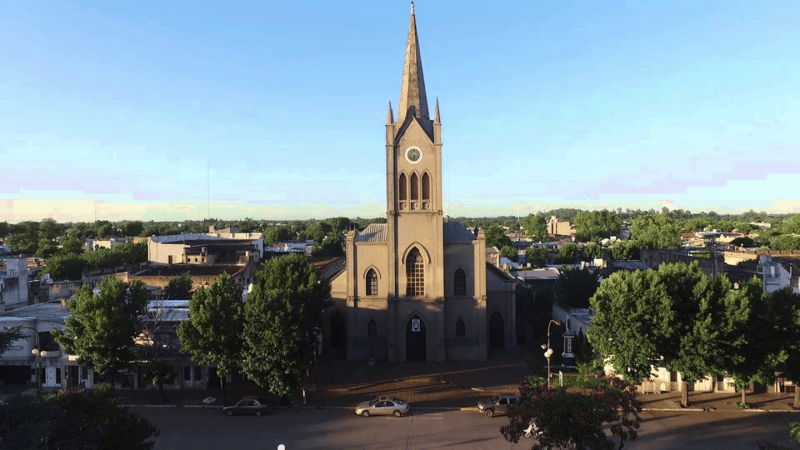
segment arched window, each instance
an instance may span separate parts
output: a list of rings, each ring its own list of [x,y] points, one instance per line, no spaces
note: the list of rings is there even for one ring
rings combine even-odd
[[[420,296],[424,295],[424,264],[422,256],[418,250],[415,247],[409,254],[406,260],[407,290],[406,295],[411,296]]]
[[[410,188],[411,186],[410,198],[413,202],[419,199],[419,180],[416,173],[415,173],[411,175]]]
[[[377,325],[375,321],[374,320],[370,320],[368,324],[368,337],[377,337]]]
[[[366,279],[366,295],[378,295],[378,280],[376,272],[372,268],[367,272]]]
[[[466,295],[466,276],[464,271],[460,268],[455,271],[454,277],[454,295],[458,295],[461,296]]]
[[[459,319],[456,324],[456,337],[465,337],[465,324],[463,320]]]
[[[406,176],[403,172],[400,176],[398,185],[399,195],[399,200],[402,201],[406,201],[408,197],[407,196],[407,180]]]
[[[430,200],[430,181],[428,173],[425,173],[422,178],[422,198],[425,202]]]

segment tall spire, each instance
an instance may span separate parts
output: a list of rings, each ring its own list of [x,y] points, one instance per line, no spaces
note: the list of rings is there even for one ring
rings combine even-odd
[[[438,123],[437,124],[441,123],[440,120],[439,106],[438,97],[436,99],[435,113],[434,116],[434,123]]]
[[[387,125],[390,125],[394,123],[392,107],[391,106],[391,102],[389,102],[387,118]]]
[[[409,110],[413,107],[413,114],[418,118],[429,120],[429,114],[423,74],[421,58],[417,33],[414,10],[414,4],[412,0],[411,5],[411,13],[409,30],[406,50],[400,99],[398,111],[398,122],[403,123]]]

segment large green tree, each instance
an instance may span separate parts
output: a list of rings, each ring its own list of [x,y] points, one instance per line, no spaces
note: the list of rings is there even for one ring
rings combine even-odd
[[[245,349],[242,356],[243,369],[246,375],[261,386],[266,387],[274,394],[287,395],[295,391],[314,364],[318,343],[318,334],[321,329],[323,310],[331,305],[329,282],[321,277],[302,255],[292,254],[283,257],[271,259],[265,262],[264,270],[257,272],[253,290],[248,294],[245,306]]]
[[[149,295],[146,286],[139,279],[129,284],[112,277],[104,278],[98,285],[100,293],[94,294],[90,285],[84,285],[75,292],[75,299],[67,303],[71,316],[66,319],[64,332],[54,328],[52,334],[58,344],[69,354],[78,356],[78,362],[88,366],[114,380],[117,370],[127,367],[137,356],[135,339],[139,332],[139,317],[145,310]]]
[[[575,223],[577,238],[580,242],[598,241],[603,238],[608,238],[612,236],[618,236],[621,230],[622,224],[622,220],[615,212],[607,210],[599,211],[583,211],[579,213],[575,219]]]
[[[590,390],[575,392],[560,387],[551,389],[537,377],[530,376],[523,380],[519,388],[520,395],[517,407],[508,409],[509,424],[501,427],[500,432],[508,442],[517,443],[530,424],[535,424],[538,435],[531,448],[535,450],[542,450],[551,448],[611,450],[615,448],[615,438],[619,438],[621,442],[620,449],[625,442],[637,439],[641,419],[639,415],[643,406],[636,396],[636,386],[616,378],[608,378],[608,387],[601,385]],[[604,428],[610,428],[612,437],[607,436]]]
[[[543,216],[531,214],[522,220],[522,226],[528,236],[534,241],[542,242],[548,240],[548,233],[547,222]]]
[[[786,235],[782,235],[771,238],[770,245],[771,248],[777,250],[800,250],[800,236]]]
[[[223,404],[226,400],[225,378],[235,368],[241,367],[242,358],[244,322],[244,312],[241,289],[226,272],[225,272],[208,287],[200,287],[191,298],[189,320],[182,322],[177,329],[177,334],[180,340],[182,352],[190,354],[193,360],[201,364],[216,365],[222,391]]]
[[[581,259],[585,261],[591,261],[595,259],[599,259],[603,258],[603,251],[601,246],[594,244],[589,245],[585,245],[581,250]]]
[[[571,243],[566,243],[561,245],[560,245],[555,257],[556,263],[563,264],[575,263],[578,259],[580,255],[580,251],[577,244]]]
[[[160,433],[155,426],[143,417],[122,407],[119,400],[114,398],[113,390],[108,387],[102,386],[84,393],[61,393],[41,398],[26,396],[13,397],[6,406],[0,406],[0,448],[7,449],[45,450],[54,449],[96,449],[147,450],[154,448],[154,439]]]
[[[647,215],[636,218],[631,225],[630,229],[631,237],[640,247],[648,246],[654,249],[674,249],[682,246],[679,230],[670,216],[662,214],[655,215]]]
[[[589,303],[596,314],[587,333],[593,348],[613,366],[615,372],[637,382],[650,378],[653,365],[664,363],[668,370],[681,372],[682,377],[683,404],[688,404],[686,383],[700,381],[709,370],[706,354],[683,342],[685,336],[690,335],[696,324],[701,297],[707,294],[707,286],[700,284],[707,279],[696,263],[689,264],[663,264],[656,270],[614,273],[602,283]]]

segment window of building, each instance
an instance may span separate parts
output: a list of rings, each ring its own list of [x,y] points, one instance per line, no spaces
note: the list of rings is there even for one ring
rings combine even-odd
[[[368,337],[377,337],[377,325],[375,321],[374,320],[370,320],[368,324]]]
[[[191,367],[187,366],[185,367],[184,368],[184,372],[183,377],[184,381],[191,381]]]
[[[420,296],[424,295],[424,264],[422,256],[415,247],[409,254],[406,260],[407,290],[406,295],[411,296]]]
[[[413,202],[419,199],[419,180],[416,173],[414,173],[411,177],[410,186],[411,190],[410,194],[410,198]]]
[[[459,319],[456,324],[456,337],[465,337],[465,324],[463,320]]]
[[[199,381],[202,380],[202,367],[198,366],[195,366],[194,369],[194,379],[195,381]]]
[[[770,277],[775,277],[776,275],[776,273],[775,266],[770,266]]]
[[[454,295],[458,295],[461,296],[466,295],[466,276],[464,271],[460,268],[456,270],[454,277]]]
[[[408,197],[407,196],[407,181],[406,176],[405,174],[401,174],[399,180],[399,184],[398,188],[399,192],[399,197],[400,201],[406,201]]]
[[[426,201],[430,201],[430,183],[429,176],[426,172],[422,178],[422,199]]]
[[[366,295],[378,295],[378,281],[376,272],[372,268],[367,272],[366,281],[367,282],[366,289]]]

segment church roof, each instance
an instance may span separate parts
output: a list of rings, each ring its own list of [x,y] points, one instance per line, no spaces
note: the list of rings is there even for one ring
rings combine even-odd
[[[461,223],[453,221],[444,223],[443,230],[443,234],[444,242],[471,242],[475,240],[475,235],[471,232]]]
[[[355,239],[356,242],[383,243],[387,242],[387,224],[369,224],[363,231],[359,233]]]

